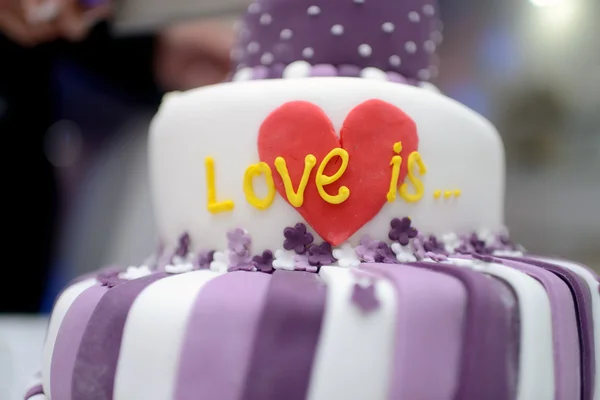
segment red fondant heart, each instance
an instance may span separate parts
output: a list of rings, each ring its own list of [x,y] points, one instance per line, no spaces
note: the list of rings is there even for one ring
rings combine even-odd
[[[312,171],[305,191],[303,206],[296,208],[313,229],[325,240],[335,246],[341,244],[377,214],[386,202],[392,173],[391,160],[394,155],[393,146],[396,142],[402,142],[403,148],[401,154],[403,160],[399,181],[400,185],[406,176],[408,155],[418,149],[418,136],[415,122],[406,114],[394,105],[378,100],[369,100],[355,107],[345,119],[338,138],[331,122],[322,109],[312,103],[300,101],[286,103],[271,113],[261,125],[258,141],[259,158],[271,167],[277,191],[287,201],[284,184],[274,165],[275,158],[281,157],[285,159],[293,186],[296,192],[304,170],[304,160],[307,154],[313,154],[317,160],[317,164]],[[342,185],[350,188],[350,196],[345,202],[336,205],[327,203],[319,194],[315,182],[316,172],[320,163],[329,152],[336,147],[343,147],[349,153],[349,164],[343,176],[324,190],[335,196]],[[325,169],[325,174],[332,175],[338,170],[342,159],[335,157]]]

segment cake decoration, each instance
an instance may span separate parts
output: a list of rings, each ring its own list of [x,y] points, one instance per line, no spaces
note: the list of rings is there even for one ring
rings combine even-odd
[[[275,253],[275,258],[272,263],[272,264],[275,269],[290,270],[295,270],[296,261],[295,259],[296,253],[292,251],[278,249]]]
[[[292,250],[299,254],[304,254],[309,246],[312,244],[314,239],[312,234],[307,231],[306,225],[302,223],[298,223],[293,227],[288,227],[284,229],[284,235],[285,239],[283,244],[284,250]]]
[[[213,253],[213,258],[210,264],[210,270],[214,272],[220,273],[224,273],[228,272],[229,268],[229,258],[226,252],[221,252],[217,251]]]
[[[274,269],[273,265],[274,257],[273,253],[269,250],[265,250],[261,255],[257,255],[253,257],[253,262],[257,270],[261,272],[268,273],[273,273]]]
[[[207,157],[205,160],[206,180],[207,190],[207,207],[209,212],[214,214],[232,210],[234,208],[234,204],[232,200],[217,201],[217,195],[215,177],[215,163],[213,157]]]
[[[375,283],[370,281],[367,285],[357,282],[353,287],[351,300],[363,313],[367,314],[374,311],[378,309],[380,305],[380,301],[377,297],[375,289]]]
[[[391,244],[391,249],[396,256],[396,258],[400,263],[404,263],[413,262],[417,261],[417,257],[415,256],[415,252],[407,245],[402,245],[397,242]]]
[[[244,175],[244,193],[248,202],[259,210],[264,210],[270,207],[275,198],[276,193],[271,168],[265,163],[260,161],[260,163],[252,165],[247,169]],[[266,185],[269,191],[263,199],[258,198],[255,193],[253,184],[254,178],[261,175],[264,175]]]
[[[378,212],[388,199],[390,185],[400,185],[400,195],[413,202],[422,196],[423,190],[419,175],[425,168],[410,168],[423,163],[418,153],[418,137],[414,121],[399,109],[392,105],[379,100],[369,100],[355,107],[348,115],[340,131],[340,139],[338,139],[330,120],[320,108],[308,102],[292,102],[282,105],[267,117],[260,128],[258,147],[260,159],[279,172],[274,178],[277,191],[297,210],[318,234],[334,247],[343,243]],[[398,175],[394,176],[389,162],[395,156],[409,161],[400,165]],[[320,165],[317,171],[314,185],[308,183],[311,170],[319,161]],[[403,182],[407,176],[417,193],[409,193],[408,185]],[[402,152],[390,154],[394,147]],[[372,135],[376,132],[378,138],[375,142]],[[401,148],[396,144],[401,141]],[[303,154],[304,158],[297,156]]]
[[[398,1],[377,1],[345,0],[328,4],[316,4],[311,0],[299,0],[291,2],[283,2],[275,0],[257,0],[248,11],[244,20],[238,27],[238,43],[231,55],[236,71],[261,67],[281,69],[297,61],[306,61],[313,65],[326,64],[338,68],[344,65],[351,65],[360,71],[370,67],[403,76],[412,81],[427,80],[435,76],[437,69],[435,51],[442,39],[436,1],[432,0],[422,7],[422,0]]]
[[[140,266],[129,266],[126,270],[118,275],[119,278],[125,280],[135,280],[152,274],[152,272],[147,265],[142,265]]]
[[[389,239],[397,242],[403,246],[408,246],[410,239],[415,238],[418,234],[418,230],[411,226],[412,222],[410,218],[406,217],[401,219],[395,218],[390,223],[391,229],[388,235]]]
[[[343,268],[358,268],[361,262],[357,255],[357,253],[350,243],[345,243],[339,248],[334,249],[332,253],[334,258],[336,259],[339,266]]]

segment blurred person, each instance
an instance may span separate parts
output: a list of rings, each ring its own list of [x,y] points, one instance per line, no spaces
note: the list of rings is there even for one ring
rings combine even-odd
[[[109,20],[115,15],[112,4],[105,2],[63,0],[59,2],[43,2],[39,0],[0,0],[0,132],[3,136],[4,208],[6,213],[4,230],[9,237],[4,259],[12,289],[9,294],[5,289],[0,297],[0,312],[34,313],[39,311],[54,255],[63,196],[57,186],[56,170],[45,153],[46,131],[56,120],[56,85],[54,74],[57,61],[67,59],[79,64],[140,103],[156,108],[164,91],[187,89],[218,81],[226,76],[229,66],[229,49],[233,36],[229,25],[214,21],[192,21],[162,28],[158,34],[147,32],[114,37]]]

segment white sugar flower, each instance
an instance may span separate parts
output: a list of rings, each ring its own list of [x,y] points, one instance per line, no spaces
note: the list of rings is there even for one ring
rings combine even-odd
[[[493,245],[496,240],[496,236],[491,230],[487,229],[482,229],[478,231],[477,230],[477,235],[480,240],[484,242],[486,246],[490,246]]]
[[[391,246],[392,251],[394,252],[398,261],[403,263],[412,262],[416,262],[417,258],[416,257],[409,246],[403,246],[399,243],[395,242]]]
[[[182,263],[176,263],[170,264],[165,266],[165,270],[167,273],[174,274],[178,274],[192,271],[193,269],[193,264],[191,263],[186,262]]]
[[[120,279],[128,280],[132,280],[147,276],[152,273],[148,266],[144,265],[140,266],[129,266],[125,272],[119,274]]]
[[[295,270],[295,257],[296,253],[292,251],[282,250],[280,249],[275,251],[275,258],[272,264],[274,269],[291,270]]]
[[[444,244],[446,252],[451,254],[454,253],[457,248],[461,246],[461,240],[459,236],[455,233],[447,233],[442,236],[442,241]]]
[[[344,243],[342,246],[333,250],[333,257],[338,261],[338,265],[343,268],[357,268],[361,262],[357,256],[356,252],[352,247],[350,243]]]
[[[229,266],[229,258],[227,252],[215,252],[213,256],[213,260],[210,264],[210,270],[214,272],[220,273],[224,273],[228,272]]]

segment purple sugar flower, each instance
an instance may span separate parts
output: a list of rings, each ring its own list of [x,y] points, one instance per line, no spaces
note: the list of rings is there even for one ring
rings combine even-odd
[[[332,253],[332,249],[330,243],[325,242],[320,245],[311,245],[308,249],[308,258],[310,265],[315,266],[319,266],[332,264],[335,260]]]
[[[380,302],[376,295],[375,288],[375,283],[372,283],[368,286],[364,287],[358,283],[356,283],[353,288],[353,291],[351,299],[352,303],[356,305],[362,312],[367,313],[373,312],[379,308]]]
[[[425,248],[425,242],[428,240],[426,239],[422,235],[418,235],[413,241],[414,250],[414,254],[417,259],[419,260],[425,258],[427,252]]]
[[[427,253],[446,254],[445,245],[434,236],[432,234],[429,238],[423,241],[423,248]]]
[[[273,253],[269,250],[265,250],[262,255],[258,255],[254,256],[252,260],[258,271],[268,273],[272,273],[274,270],[272,263],[273,263],[274,257]]]
[[[229,271],[237,271],[241,270],[246,271],[254,271],[254,265],[251,254],[249,250],[244,249],[244,250],[239,252],[231,251],[228,252],[229,266]]]
[[[117,267],[109,267],[100,271],[99,271],[96,278],[101,285],[110,288],[112,288],[123,282],[123,281],[119,276],[120,273],[124,271]]]
[[[302,254],[300,255],[298,254],[294,256],[295,265],[294,269],[297,271],[316,272],[318,272],[319,267],[311,265],[309,261],[308,256],[307,254]]]
[[[244,254],[249,248],[251,244],[251,239],[245,230],[240,228],[237,228],[228,232],[227,233],[228,247],[232,252],[240,254]]]
[[[215,251],[202,251],[198,256],[194,265],[195,270],[196,269],[209,269],[210,265],[213,260],[213,258]]]
[[[285,250],[294,251],[298,254],[304,254],[308,248],[308,247],[312,245],[314,239],[312,234],[308,232],[305,224],[301,223],[297,223],[294,227],[286,227],[284,230],[284,236],[285,238],[283,246]]]
[[[378,249],[381,242],[380,241],[371,239],[367,234],[360,239],[360,244],[355,248],[356,253],[360,260],[364,262],[373,263],[377,262],[378,253]]]
[[[375,262],[380,263],[393,264],[397,264],[398,262],[396,255],[388,244],[384,242],[380,242],[377,249],[375,260]]]
[[[411,226],[412,222],[410,218],[406,217],[401,219],[395,218],[390,222],[391,228],[389,235],[390,240],[396,241],[403,246],[405,246],[409,244],[410,239],[415,238],[418,233],[417,229]]]
[[[444,254],[437,253],[431,252],[429,252],[425,255],[435,262],[440,263],[448,260],[448,257]]]
[[[480,239],[477,234],[472,234],[470,238],[469,243],[471,246],[474,252],[480,254],[489,254],[491,253],[490,249],[488,249],[485,241]]]
[[[178,245],[175,251],[175,255],[183,258],[184,257],[188,254],[191,240],[189,234],[186,232],[180,237],[178,241]]]

